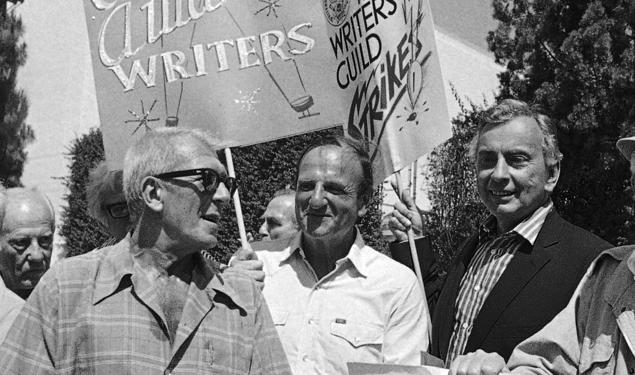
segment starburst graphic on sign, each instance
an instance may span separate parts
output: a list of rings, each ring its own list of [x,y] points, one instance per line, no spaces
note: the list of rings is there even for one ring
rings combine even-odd
[[[234,99],[234,102],[241,105],[241,109],[246,111],[255,112],[255,106],[259,101],[255,100],[256,96],[260,90],[258,87],[255,91],[243,93],[243,91],[239,90],[240,97],[238,99]]]
[[[278,16],[276,10],[276,8],[278,8],[282,6],[278,4],[281,0],[257,0],[260,2],[265,4],[264,6],[254,13],[254,15],[257,15],[262,12],[267,11],[266,16],[268,17],[272,12],[277,19]]]
[[[128,108],[128,112],[136,118],[132,119],[123,121],[126,123],[136,123],[138,124],[132,134],[135,134],[141,127],[145,127],[146,131],[151,130],[148,122],[159,121],[159,118],[149,118],[151,112],[156,104],[157,100],[155,99],[148,110],[149,111],[145,111],[143,100],[141,100],[141,112],[142,113],[138,114],[134,111]]]
[[[428,112],[430,108],[427,105],[427,101],[424,101],[421,105],[425,107],[424,108],[420,110],[414,109],[409,108],[405,106],[404,107],[405,114],[395,116],[397,117],[395,118],[406,118],[406,122],[399,128],[399,131],[402,131],[407,123],[409,122],[413,122],[416,124],[414,125],[419,125],[419,119],[417,119],[418,112],[419,113],[421,113]]]

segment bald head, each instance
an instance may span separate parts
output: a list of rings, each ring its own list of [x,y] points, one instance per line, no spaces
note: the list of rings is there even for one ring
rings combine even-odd
[[[4,218],[2,222],[2,234],[21,226],[37,224],[45,224],[52,230],[55,224],[55,215],[50,201],[41,193],[34,190],[23,188],[13,188],[5,190],[6,203],[5,205]]]
[[[262,217],[264,221],[258,232],[271,240],[275,240],[293,235],[298,231],[298,226],[295,214],[295,192],[291,191],[281,195],[276,194],[267,206],[266,210]]]
[[[33,190],[22,188],[11,188],[4,192],[6,203],[4,209],[4,216],[0,232],[0,274],[8,288],[25,298],[35,286],[42,275],[49,268],[53,241],[53,235],[55,224],[55,215],[50,201],[41,193]]]

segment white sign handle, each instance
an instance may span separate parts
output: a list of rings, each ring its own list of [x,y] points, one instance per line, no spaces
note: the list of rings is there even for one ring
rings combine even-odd
[[[414,239],[414,232],[411,226],[407,232],[408,240],[410,248],[411,255],[416,275],[422,288],[424,287],[419,261]],[[402,174],[400,173],[396,173],[399,195],[404,190]],[[410,193],[412,196],[412,192],[410,189]]]
[[[242,248],[249,248],[249,244],[247,238],[242,211],[239,195],[238,189],[236,189],[232,198],[234,205],[238,226],[241,243]],[[228,172],[229,177],[235,178],[235,173],[232,156],[230,147],[224,149]]]

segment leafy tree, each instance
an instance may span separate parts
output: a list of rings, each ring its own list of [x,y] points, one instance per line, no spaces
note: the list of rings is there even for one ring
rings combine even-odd
[[[554,199],[560,213],[569,220],[590,230],[616,244],[627,242],[634,225],[630,189],[628,185],[628,164],[616,151],[615,142],[620,136],[635,135],[635,44],[633,38],[633,28],[635,21],[635,1],[523,0],[493,0],[494,16],[499,22],[497,28],[488,34],[488,43],[497,61],[507,67],[499,76],[501,87],[499,99],[513,97],[538,105],[555,121],[564,158],[560,179]],[[472,233],[487,213],[477,196],[473,165],[467,156],[469,142],[475,132],[480,112],[487,106],[465,105],[454,91],[454,95],[461,104],[461,114],[453,120],[453,136],[431,154],[429,181],[432,210],[426,216],[426,229],[444,268],[463,240]]]
[[[494,0],[494,16],[499,22],[497,29],[488,35],[489,48],[494,52],[496,60],[507,67],[499,76],[502,87],[500,97],[514,97],[540,105],[557,125],[560,144],[564,157],[555,203],[564,217],[616,244],[624,243],[633,228],[631,205],[631,192],[628,188],[628,163],[619,156],[614,143],[620,136],[635,135],[635,44],[633,36],[635,20],[635,0],[560,0],[556,1]]]
[[[446,269],[455,253],[459,248],[461,243],[472,234],[477,226],[488,215],[484,205],[480,203],[475,186],[476,177],[474,164],[468,155],[470,141],[476,133],[479,115],[483,108],[473,103],[466,104],[459,96],[457,92],[453,90],[454,97],[459,102],[460,114],[452,120],[452,134],[451,138],[433,150],[429,157],[429,173],[425,176],[429,186],[428,195],[431,205],[431,210],[424,215],[424,227],[432,242],[432,246],[436,253],[441,269]]]
[[[105,158],[101,132],[97,129],[91,129],[89,133],[75,139],[69,148],[68,154],[70,161],[70,175],[64,179],[64,184],[68,190],[68,194],[64,197],[67,203],[62,212],[62,225],[59,233],[66,239],[66,249],[67,256],[79,255],[98,247],[106,241],[109,237],[98,222],[88,214],[86,196],[86,186],[88,182],[89,171]]]
[[[295,184],[296,161],[303,149],[317,137],[342,132],[338,129],[329,129],[320,132],[302,135],[256,145],[232,149],[232,157],[238,178],[242,209],[247,230],[256,233],[261,224],[261,216],[275,191]],[[85,187],[88,181],[88,173],[104,156],[101,132],[96,129],[76,139],[69,148],[71,174],[64,180],[69,192],[65,198],[68,205],[64,208],[61,233],[66,239],[68,256],[81,254],[91,250],[102,244],[108,237],[97,222],[89,216],[86,207]],[[231,254],[240,246],[233,204],[226,207],[221,220],[220,240],[214,254],[218,260],[226,262]],[[379,188],[375,193],[369,205],[369,212],[360,222],[361,231],[368,244],[385,252],[385,247],[379,231],[381,196],[382,192]],[[219,156],[224,159],[222,151]]]
[[[23,91],[16,89],[16,78],[18,68],[26,62],[26,45],[21,40],[23,28],[21,19],[11,12],[7,13],[3,11],[0,15],[0,182],[7,187],[20,186],[20,180],[27,154],[25,150],[26,145],[35,139],[32,129],[25,122],[28,111],[28,101]]]

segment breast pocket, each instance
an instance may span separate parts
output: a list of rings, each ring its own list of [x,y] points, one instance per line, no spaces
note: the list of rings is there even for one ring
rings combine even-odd
[[[251,348],[247,346],[236,343],[231,343],[224,340],[217,340],[212,343],[208,342],[206,346],[201,352],[202,356],[199,360],[199,373],[205,373],[231,375],[242,375],[248,373],[251,355]]]
[[[343,319],[339,318],[333,320],[330,325],[330,333],[348,342],[352,347],[357,348],[365,347],[381,353],[383,342],[383,327],[379,325],[367,322],[348,319]]]

